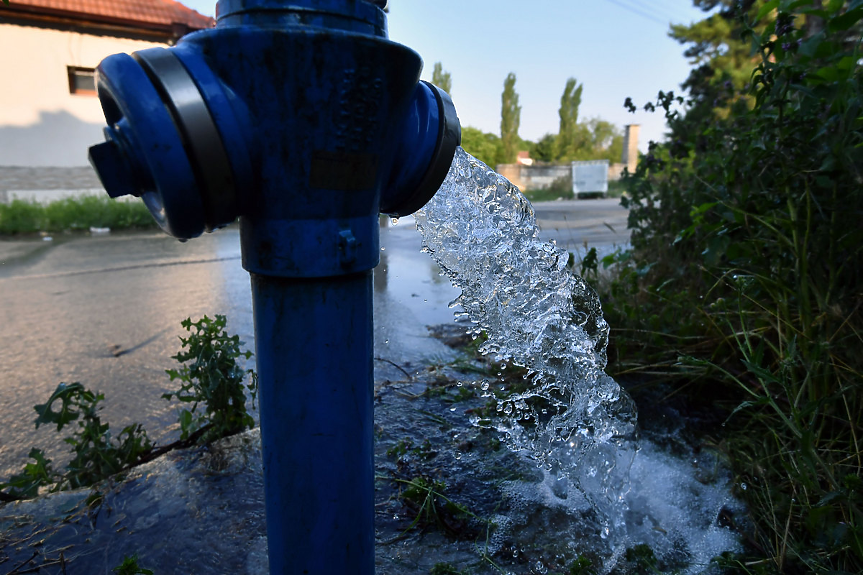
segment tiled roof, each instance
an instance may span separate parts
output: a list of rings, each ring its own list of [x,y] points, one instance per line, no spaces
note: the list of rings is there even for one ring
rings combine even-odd
[[[179,24],[184,25],[191,29],[211,28],[215,21],[173,0],[10,0],[9,4],[0,6],[0,17],[7,10],[20,13],[29,13],[61,16],[72,19],[141,25],[148,27],[163,27]]]

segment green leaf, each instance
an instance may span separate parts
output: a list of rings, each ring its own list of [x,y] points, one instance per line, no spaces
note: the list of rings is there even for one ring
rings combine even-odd
[[[771,383],[775,384],[780,382],[770,371],[751,361],[743,360],[742,362],[753,374],[757,376],[762,383]]]
[[[80,412],[73,409],[73,397],[86,391],[82,384],[77,382],[70,384],[60,383],[46,403],[34,406],[34,410],[37,412],[38,416],[34,423],[37,430],[41,424],[56,424],[58,432],[68,423],[75,420],[79,417]],[[59,399],[62,403],[59,412],[54,412],[52,408],[54,402]]]
[[[843,497],[845,494],[841,491],[834,491],[826,494],[816,503],[814,507],[822,507],[839,498]]]
[[[829,13],[834,13],[841,9],[845,3],[845,0],[830,0],[824,8]]]
[[[828,20],[828,30],[832,32],[842,32],[851,29],[863,16],[863,6],[846,11],[845,13]]]
[[[780,0],[770,0],[764,4],[758,12],[756,16],[756,20],[760,20],[766,15],[773,10],[779,7]]]
[[[757,400],[751,401],[745,401],[739,404],[729,415],[726,419],[726,422],[730,420],[733,416],[739,412],[752,407],[756,407],[764,405],[769,403],[769,398],[764,397]]]

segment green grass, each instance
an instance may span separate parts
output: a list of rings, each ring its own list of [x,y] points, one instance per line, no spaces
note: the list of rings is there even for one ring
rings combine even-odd
[[[546,189],[528,190],[524,190],[523,192],[526,198],[532,202],[537,202],[554,201],[559,198],[568,199],[573,199],[573,194],[571,190],[568,191],[555,188],[544,188]]]
[[[556,181],[553,185],[547,188],[534,190],[523,190],[525,197],[532,202],[554,201],[560,199],[569,200],[574,198],[571,186],[571,180],[567,180],[563,185]],[[625,184],[621,181],[608,181],[608,189],[606,197],[613,198],[618,198],[622,196],[626,189]],[[590,197],[602,197],[602,193],[597,193]],[[581,197],[585,198],[586,194]]]
[[[84,196],[75,198],[67,198],[43,205],[34,201],[14,200],[8,204],[0,204],[0,235],[20,235],[42,232],[85,231],[91,228],[109,228],[113,230],[154,228],[156,224],[144,204],[139,201],[117,201],[104,196]]]

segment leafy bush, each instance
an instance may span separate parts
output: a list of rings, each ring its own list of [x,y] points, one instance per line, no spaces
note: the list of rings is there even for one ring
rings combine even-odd
[[[863,519],[860,480],[863,456],[858,440],[863,410],[863,344],[861,254],[863,243],[863,73],[859,64],[863,1],[825,1],[822,8],[808,1],[775,1],[740,4],[754,8],[736,15],[741,37],[752,40],[754,63],[748,92],[736,93],[732,84],[712,102],[730,113],[689,121],[673,110],[684,98],[662,92],[656,104],[678,128],[678,137],[663,145],[652,144],[633,175],[627,179],[633,249],[604,260],[617,271],[605,300],[611,325],[616,325],[616,369],[621,372],[641,371],[682,376],[682,389],[729,406],[729,436],[722,446],[739,477],[756,526],[752,542],[777,570],[863,572]],[[720,385],[699,386],[693,380]]]
[[[171,357],[184,365],[177,369],[166,370],[172,381],[178,380],[182,383],[179,391],[163,394],[165,400],[175,398],[183,403],[192,404],[190,409],[182,409],[180,413],[181,438],[185,439],[204,426],[210,426],[204,436],[205,440],[221,437],[253,427],[254,421],[246,408],[246,390],[250,391],[253,403],[257,392],[257,377],[253,370],[243,370],[237,363],[237,359],[242,357],[248,360],[253,354],[249,351],[242,351],[238,335],[228,336],[225,330],[226,318],[221,314],[212,319],[206,316],[193,323],[189,317],[180,324],[191,334],[186,338],[180,337],[184,350]],[[197,412],[198,406],[204,404],[203,413]],[[250,382],[244,385],[247,374]]]

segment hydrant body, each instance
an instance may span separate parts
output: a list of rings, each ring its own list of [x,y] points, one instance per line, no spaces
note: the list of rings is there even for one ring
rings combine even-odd
[[[460,139],[458,121],[448,95],[418,80],[423,62],[416,53],[387,39],[384,11],[366,0],[219,0],[217,28],[188,35],[176,47],[108,57],[97,70],[97,85],[108,124],[105,143],[91,147],[90,158],[110,195],[139,194],[165,231],[184,240],[228,224],[239,214],[243,267],[250,272],[254,311],[270,567],[271,573],[366,574],[374,573],[372,296],[371,270],[379,261],[379,213],[408,214],[423,206],[441,183]]]

